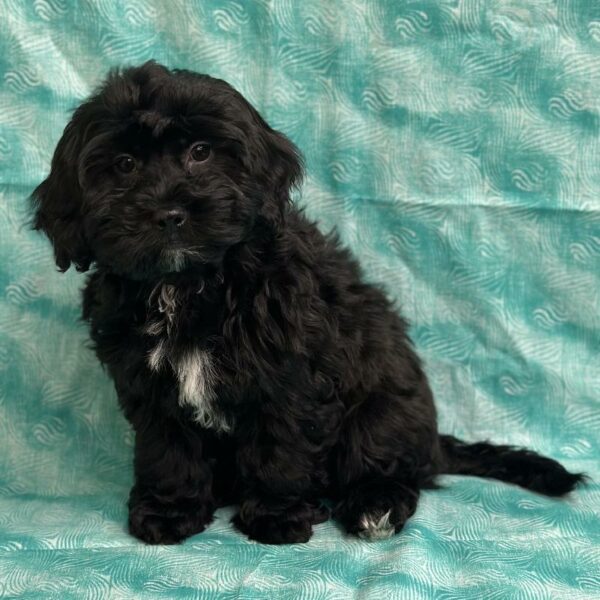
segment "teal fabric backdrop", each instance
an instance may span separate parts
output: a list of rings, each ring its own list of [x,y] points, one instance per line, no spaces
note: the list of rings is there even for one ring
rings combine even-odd
[[[319,526],[309,544],[274,548],[250,542],[230,527],[231,510],[222,510],[207,531],[176,547],[146,547],[127,535],[125,504],[131,480],[132,434],[118,410],[112,385],[86,346],[86,330],[79,320],[80,273],[57,274],[48,242],[26,228],[28,194],[48,172],[50,157],[72,110],[94,87],[110,67],[155,59],[168,65],[189,68],[227,79],[255,104],[270,123],[295,141],[306,157],[307,179],[297,200],[328,229],[334,225],[360,257],[368,278],[384,283],[412,323],[412,335],[425,362],[436,395],[442,430],[472,440],[483,438],[529,446],[600,479],[600,3],[595,0],[380,0],[140,1],[0,0],[0,598],[116,598],[329,599],[600,599],[600,489],[595,481],[565,501],[550,500],[505,484],[464,477],[443,477],[444,489],[425,493],[417,512],[400,536],[373,544],[347,537],[332,521]]]

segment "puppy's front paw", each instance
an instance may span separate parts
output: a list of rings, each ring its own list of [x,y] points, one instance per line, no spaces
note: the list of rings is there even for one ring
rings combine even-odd
[[[202,532],[212,520],[213,509],[199,502],[195,503],[188,498],[182,499],[171,499],[167,502],[163,499],[159,499],[147,492],[143,493],[134,488],[131,494],[129,504],[129,532],[137,538],[149,544],[177,544],[194,534]]]
[[[306,543],[312,535],[312,525],[326,521],[329,517],[329,512],[326,508],[307,503],[301,503],[285,508],[270,506],[258,501],[248,500],[241,505],[240,512],[233,519],[234,525],[251,539],[268,544]]]
[[[251,539],[266,544],[280,544],[303,543],[307,542],[312,535],[312,524],[306,520],[288,520],[284,516],[280,515],[276,517],[259,517],[251,521],[247,522],[242,521],[239,515],[236,515],[233,521],[236,526]]]

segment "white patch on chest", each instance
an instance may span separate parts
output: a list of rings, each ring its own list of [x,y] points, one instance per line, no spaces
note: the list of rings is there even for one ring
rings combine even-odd
[[[215,405],[216,397],[214,392],[217,376],[213,360],[209,352],[197,349],[185,354],[174,366],[179,383],[179,401],[181,405],[187,404],[194,408],[194,420],[204,427],[221,431],[230,431],[230,426],[225,416]]]
[[[178,401],[181,406],[188,405],[194,409],[194,420],[202,426],[219,431],[228,431],[232,428],[226,417],[216,406],[216,395],[214,391],[218,378],[214,360],[209,351],[198,349],[189,350],[182,354],[175,355],[169,351],[168,339],[171,333],[178,305],[177,292],[173,286],[163,285],[158,298],[158,307],[163,316],[162,320],[150,322],[145,329],[146,335],[161,336],[154,348],[150,351],[147,357],[147,363],[150,369],[156,372],[161,369],[166,360],[170,364],[178,381],[179,395]],[[150,296],[151,301],[155,293]]]
[[[166,356],[165,344],[164,340],[160,340],[156,345],[150,352],[147,358],[147,363],[151,370],[156,371],[160,369],[163,362]]]

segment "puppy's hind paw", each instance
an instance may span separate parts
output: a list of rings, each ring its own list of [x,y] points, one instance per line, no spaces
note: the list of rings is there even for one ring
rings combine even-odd
[[[391,537],[402,529],[406,522],[415,512],[418,499],[418,490],[393,482],[384,481],[379,484],[375,483],[356,487],[336,507],[334,513],[348,532],[363,539],[373,541],[386,539]]]
[[[369,513],[363,513],[359,519],[359,528],[356,533],[361,539],[374,540],[387,539],[395,534],[395,528],[394,524],[390,522],[391,509],[386,512],[376,511]]]

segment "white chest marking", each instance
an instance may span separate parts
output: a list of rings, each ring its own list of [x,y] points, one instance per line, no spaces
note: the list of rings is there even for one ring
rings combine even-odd
[[[216,397],[214,389],[218,378],[213,357],[208,351],[197,349],[189,350],[183,354],[173,355],[169,350],[168,340],[177,307],[177,299],[171,285],[169,290],[162,290],[159,299],[159,311],[165,315],[163,323],[159,322],[150,323],[146,328],[146,334],[157,336],[166,331],[168,338],[160,338],[155,346],[149,353],[147,357],[147,364],[152,371],[159,371],[166,360],[171,365],[178,381],[179,393],[178,401],[181,406],[188,405],[194,409],[194,420],[202,426],[219,431],[229,431],[231,426],[226,417],[216,406]]]
[[[215,405],[216,396],[214,392],[217,376],[213,360],[209,352],[197,349],[188,352],[175,363],[174,367],[179,383],[179,405],[189,405],[195,409],[194,420],[204,427],[227,432],[231,428],[225,417]]]

